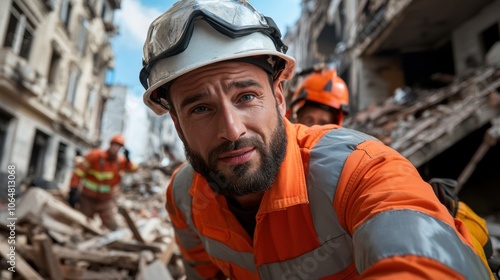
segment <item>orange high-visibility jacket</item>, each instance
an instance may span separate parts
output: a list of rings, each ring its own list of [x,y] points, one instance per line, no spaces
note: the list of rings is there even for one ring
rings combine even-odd
[[[107,200],[113,198],[113,188],[119,184],[121,180],[121,172],[134,172],[138,169],[138,165],[126,160],[123,156],[118,156],[115,160],[110,160],[106,150],[94,149],[87,154],[84,161],[76,166],[71,179],[70,185],[73,189],[81,185],[82,187],[82,195],[86,197],[93,198],[100,200]]]
[[[264,195],[256,217],[256,226],[253,240],[228,208],[225,198],[213,192],[204,178],[187,164],[178,169],[168,186],[166,207],[173,223],[176,237],[186,268],[187,279],[205,279],[213,277],[221,271],[230,279],[408,279],[492,279],[489,271],[472,248],[469,234],[460,221],[454,219],[436,197],[430,185],[423,181],[414,166],[397,152],[371,137],[359,132],[335,126],[322,126],[306,127],[285,121],[288,139],[287,153],[274,184]]]

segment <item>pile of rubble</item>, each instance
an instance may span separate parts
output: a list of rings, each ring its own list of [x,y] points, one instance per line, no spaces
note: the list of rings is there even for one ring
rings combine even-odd
[[[386,144],[397,150],[405,157],[410,157],[417,153],[431,143],[438,141],[447,134],[465,133],[463,128],[477,129],[468,123],[480,125],[487,123],[493,118],[498,116],[498,110],[500,102],[497,90],[500,86],[500,68],[488,67],[476,71],[467,77],[459,79],[436,74],[435,78],[444,81],[444,77],[450,84],[444,88],[433,90],[418,90],[407,88],[399,88],[393,97],[388,99],[382,104],[373,104],[366,110],[346,120],[344,126],[365,132],[376,137]]]
[[[15,220],[9,218],[7,207],[0,209],[0,233],[0,259],[4,259],[0,268],[0,279],[137,279],[145,280],[152,279],[179,279],[183,277],[183,269],[173,237],[174,233],[164,206],[165,200],[165,189],[169,176],[149,170],[143,170],[131,178],[124,178],[130,185],[116,197],[119,213],[118,217],[119,229],[115,231],[110,231],[102,227],[99,218],[88,219],[83,214],[69,206],[57,190],[46,190],[36,187],[30,187],[21,195],[16,203],[14,215]],[[8,260],[15,256],[15,273],[9,272]],[[11,225],[3,222],[13,221]]]

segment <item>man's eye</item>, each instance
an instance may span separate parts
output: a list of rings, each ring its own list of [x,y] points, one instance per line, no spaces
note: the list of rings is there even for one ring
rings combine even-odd
[[[252,94],[246,94],[242,96],[241,99],[242,102],[246,102],[251,100],[255,98],[256,97]]]
[[[191,111],[191,113],[202,113],[207,111],[209,109],[205,106],[198,106],[194,108]]]

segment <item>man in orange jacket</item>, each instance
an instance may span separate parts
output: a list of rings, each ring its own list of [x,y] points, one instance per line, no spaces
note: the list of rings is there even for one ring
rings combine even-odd
[[[158,114],[170,113],[178,134],[183,142],[188,161],[174,173],[167,190],[167,208],[174,227],[176,240],[182,254],[188,279],[490,279],[491,275],[474,250],[468,232],[437,199],[430,185],[423,181],[411,163],[395,151],[368,135],[334,125],[308,127],[290,123],[285,117],[286,107],[282,81],[292,78],[295,60],[286,54],[279,30],[271,18],[265,17],[253,8],[248,1],[226,0],[185,0],[178,2],[152,23],[147,34],[140,80],[145,88],[144,103]]]
[[[94,149],[89,152],[81,163],[77,164],[73,173],[70,183],[70,192],[68,198],[69,203],[73,208],[79,202],[79,210],[88,217],[91,218],[97,213],[100,217],[104,226],[111,230],[117,230],[117,224],[115,219],[116,211],[116,207],[113,198],[121,181],[121,172],[134,172],[138,170],[138,166],[130,161],[129,156],[129,152],[125,149],[124,153],[125,157],[119,156],[118,153],[125,144],[124,139],[122,135],[116,135],[111,138],[108,150]]]

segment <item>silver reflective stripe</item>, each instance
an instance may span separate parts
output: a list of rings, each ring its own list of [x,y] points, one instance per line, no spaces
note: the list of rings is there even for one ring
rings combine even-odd
[[[183,230],[175,229],[179,241],[186,249],[193,248],[201,244],[198,233],[195,229],[192,221],[191,212],[191,203],[192,199],[189,192],[192,182],[194,171],[190,165],[187,164],[179,170],[176,175],[172,184],[174,200],[176,205],[184,214],[186,218],[186,223],[188,224],[188,228]],[[197,265],[187,261],[183,258],[182,260],[185,267],[185,272],[188,279],[200,280],[205,279],[193,268]]]
[[[203,236],[201,236],[202,241],[205,249],[212,257],[228,262],[233,263],[237,265],[254,273],[256,272],[255,267],[254,261],[254,257],[253,253],[249,252],[242,252],[236,251],[229,247],[223,243]]]
[[[197,246],[201,243],[200,239],[198,235],[193,234],[193,230],[189,227],[185,229],[180,229],[176,228],[176,233],[178,237],[179,242],[180,242],[182,247],[187,249],[191,249],[196,247]]]
[[[356,148],[358,145],[367,140],[379,141],[373,137],[357,131],[343,128],[339,128],[328,132],[316,145],[310,152],[310,162],[308,178],[307,180],[313,184],[308,184],[308,187],[319,184],[319,189],[323,190],[331,201],[333,206],[334,196],[339,178],[343,170],[344,165],[347,158]]]
[[[349,155],[354,151],[359,144],[369,139],[373,140],[373,138],[367,135],[347,129],[337,129],[329,132],[322,138],[310,152],[310,159],[309,172],[307,178],[309,205],[312,215],[313,222],[319,239],[322,243],[326,241],[335,242],[335,253],[332,257],[332,265],[328,266],[330,273],[328,275],[334,274],[340,272],[348,267],[353,261],[352,244],[352,240],[348,233],[343,229],[338,220],[338,216],[333,207],[334,196],[336,191],[338,182],[346,160]],[[318,275],[319,278],[327,275]]]
[[[336,261],[341,261],[342,267],[344,260],[339,260],[338,254],[340,247],[350,244],[350,239],[348,235],[343,235],[338,238],[323,243],[322,246],[312,251],[302,255],[296,258],[284,261],[267,264],[259,266],[259,274],[262,279],[319,279],[339,272]]]
[[[330,131],[322,138],[310,152],[309,172],[307,178],[309,205],[318,238],[322,246],[312,251],[290,260],[263,265],[259,267],[259,272],[262,279],[318,279],[341,272],[349,267],[353,263],[352,240],[348,233],[341,227],[336,213],[333,208],[333,201],[339,178],[347,157],[355,150],[357,145],[367,140],[375,140],[375,138],[362,133],[342,128]]]
[[[174,200],[176,205],[184,214],[186,218],[186,223],[193,227],[192,217],[191,213],[192,199],[191,195],[189,193],[192,183],[194,171],[190,164],[186,164],[179,170],[174,178],[173,184],[172,184]]]
[[[201,280],[207,279],[199,275],[192,265],[186,265],[187,263],[186,261],[182,261],[184,262],[185,269],[186,279]]]
[[[202,242],[204,248],[209,255],[220,260],[233,263],[254,273],[256,273],[253,253],[247,252],[239,252],[232,249],[226,245],[218,241],[206,237],[200,234],[194,225],[192,218],[192,198],[188,191],[191,188],[194,171],[191,165],[187,164],[177,173],[174,179],[173,186],[173,192],[176,205],[184,214],[189,228],[184,230],[175,229],[178,237],[179,237],[179,242],[186,248],[192,248],[197,246]]]
[[[353,238],[355,246],[354,248],[357,271],[361,273],[379,260],[395,256],[413,255],[427,257],[445,265],[456,271],[468,279],[490,279],[488,271],[479,258],[470,247],[463,243],[452,228],[442,221],[421,212],[410,210],[392,210],[394,211],[383,212],[373,217],[360,226],[354,233]]]

